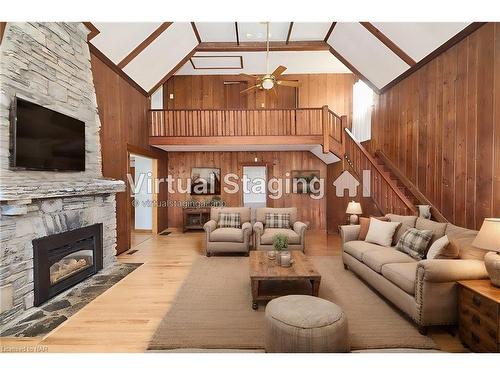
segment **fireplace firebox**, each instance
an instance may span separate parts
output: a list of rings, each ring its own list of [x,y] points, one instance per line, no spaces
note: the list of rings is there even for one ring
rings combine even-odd
[[[103,268],[103,246],[102,223],[89,226],[33,240],[34,262],[34,305],[38,306],[49,299],[89,277]]]

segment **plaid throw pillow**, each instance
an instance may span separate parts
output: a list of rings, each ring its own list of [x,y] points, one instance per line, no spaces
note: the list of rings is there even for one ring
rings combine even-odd
[[[238,213],[224,213],[220,212],[219,215],[218,227],[223,228],[241,228],[241,221],[240,214]]]
[[[266,213],[265,220],[265,226],[268,228],[283,228],[287,229],[290,228],[290,214],[284,213],[283,214],[277,213]]]
[[[430,241],[432,237],[433,232],[430,230],[420,230],[413,228],[409,228],[400,238],[396,246],[396,249],[409,255],[413,258],[420,260],[425,257],[427,248]]]

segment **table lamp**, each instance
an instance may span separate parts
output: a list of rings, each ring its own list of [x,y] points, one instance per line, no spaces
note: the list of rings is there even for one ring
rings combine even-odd
[[[492,284],[497,287],[500,287],[500,255],[498,254],[500,251],[500,218],[486,218],[483,223],[479,232],[472,244],[473,246],[491,251],[486,254],[484,258],[485,265]]]
[[[346,214],[350,214],[350,216],[349,221],[351,225],[357,224],[359,219],[358,215],[362,214],[362,210],[361,205],[359,202],[352,201],[350,202],[349,202],[346,210]]]

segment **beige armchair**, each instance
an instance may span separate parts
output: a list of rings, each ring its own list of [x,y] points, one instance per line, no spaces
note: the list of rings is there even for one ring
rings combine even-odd
[[[256,208],[256,222],[253,227],[255,235],[255,248],[258,250],[273,250],[273,239],[276,234],[285,234],[288,238],[289,243],[288,250],[299,250],[304,251],[305,245],[305,232],[307,228],[306,224],[297,220],[297,207],[291,208]],[[266,213],[286,213],[290,214],[290,224],[292,228],[285,229],[283,228],[265,228],[265,219]]]
[[[252,230],[252,226],[250,222],[250,208],[242,207],[211,207],[210,220],[203,226],[206,233],[205,239],[206,245],[205,247],[207,256],[211,256],[214,253],[244,253],[248,255]],[[218,228],[217,224],[220,212],[231,213],[239,213],[241,221],[241,228]]]

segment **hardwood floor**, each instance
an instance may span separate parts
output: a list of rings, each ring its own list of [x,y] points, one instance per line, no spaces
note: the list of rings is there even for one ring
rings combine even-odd
[[[154,236],[134,247],[138,251],[131,255],[123,254],[118,257],[118,262],[145,263],[136,270],[94,300],[46,336],[41,338],[1,338],[1,348],[11,350],[29,348],[44,352],[144,352],[153,333],[172,303],[178,289],[188,273],[194,260],[202,255],[203,239],[203,232],[188,232],[184,234],[174,231],[168,236]],[[327,235],[322,231],[309,231],[306,240],[306,254],[314,256],[340,254],[340,239],[338,235]],[[443,330],[431,330],[430,334],[443,351],[460,352],[465,351],[458,338]]]

